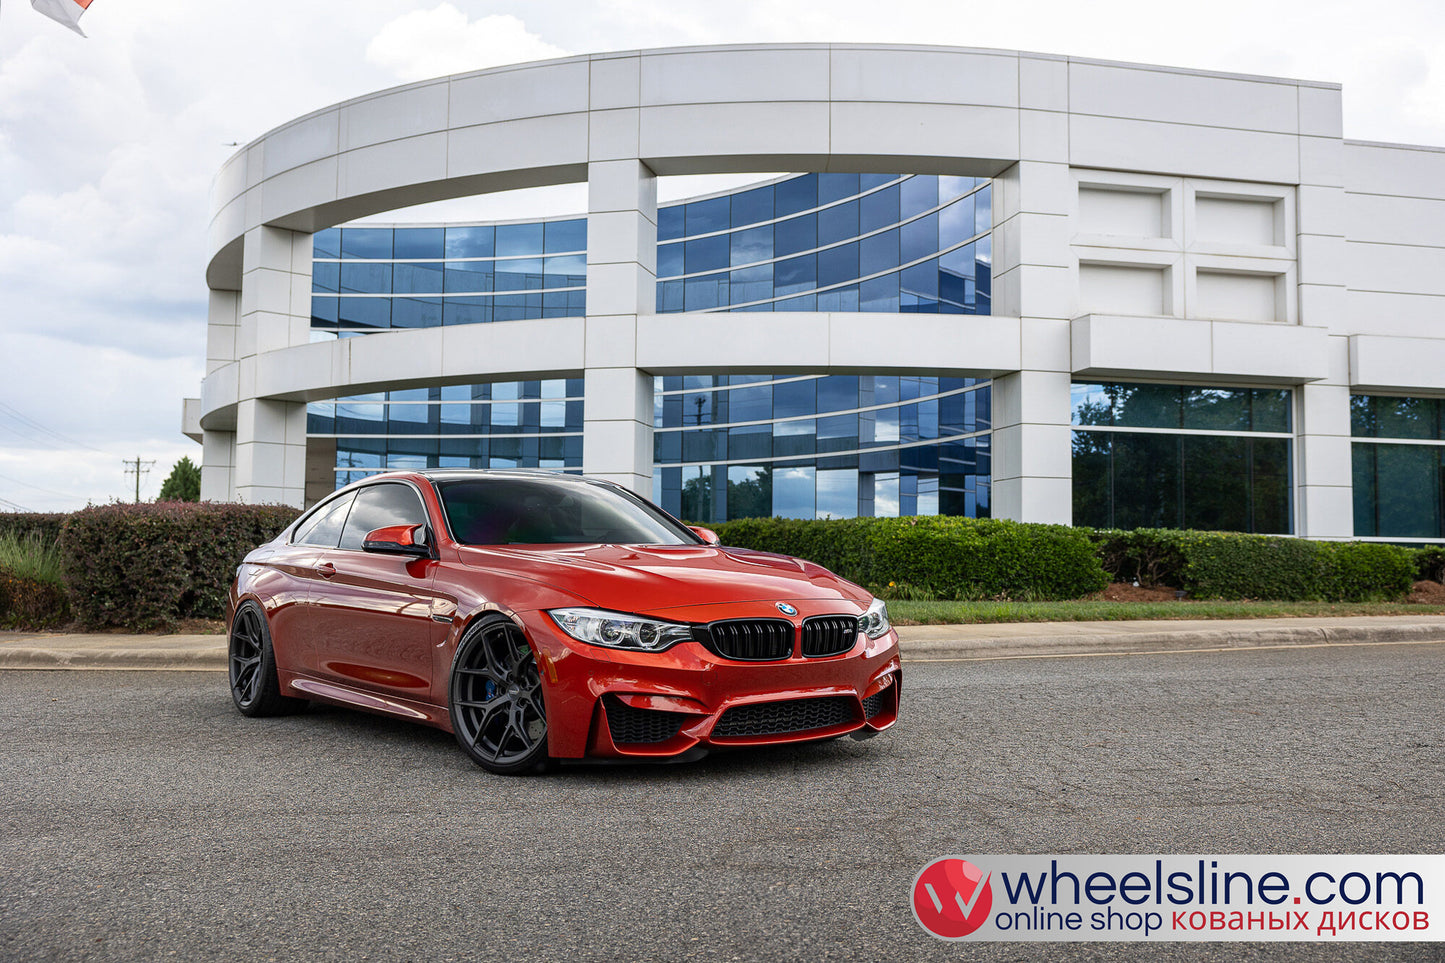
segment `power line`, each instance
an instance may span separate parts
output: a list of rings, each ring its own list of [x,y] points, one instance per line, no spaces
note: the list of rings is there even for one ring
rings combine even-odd
[[[5,415],[18,424],[23,428],[28,428],[31,432],[39,431],[63,443],[68,446],[82,448],[104,454],[102,450],[64,435],[29,417],[9,404],[0,401],[0,415]],[[35,438],[42,441],[47,439]]]
[[[52,495],[76,500],[80,500],[81,497],[70,493],[62,492],[34,485],[24,481],[6,475],[0,474],[0,480],[4,480],[37,491]]]
[[[15,503],[0,497],[0,506],[2,506],[8,511],[27,513],[35,513],[33,509]]]
[[[140,488],[142,477],[149,473],[150,467],[155,464],[155,460],[142,461],[138,455],[134,460],[126,460],[122,463],[127,466],[125,473],[129,475],[133,473],[136,477],[135,486],[135,503],[140,503]]]

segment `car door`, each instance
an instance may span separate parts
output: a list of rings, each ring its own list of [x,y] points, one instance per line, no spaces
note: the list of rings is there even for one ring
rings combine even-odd
[[[309,673],[315,670],[312,617],[320,579],[318,565],[322,554],[337,547],[354,498],[354,492],[346,492],[316,506],[300,523],[291,535],[290,541],[267,560],[267,593],[274,599],[268,614],[278,668],[282,673],[295,672]]]
[[[309,620],[318,676],[355,687],[425,702],[432,682],[432,646],[440,641],[446,627],[432,620],[432,584],[438,563],[433,559],[363,551],[364,536],[379,528],[400,525],[425,525],[433,531],[418,491],[406,482],[387,482],[359,488],[336,547],[321,554],[317,561],[317,588]]]

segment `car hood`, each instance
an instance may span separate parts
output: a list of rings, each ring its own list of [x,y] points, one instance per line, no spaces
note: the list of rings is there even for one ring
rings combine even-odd
[[[642,614],[661,613],[665,610],[732,603],[829,601],[844,599],[867,604],[869,593],[812,562],[775,554],[706,545],[654,546],[600,545],[459,547],[461,561],[467,565],[526,578],[552,587],[598,607]]]

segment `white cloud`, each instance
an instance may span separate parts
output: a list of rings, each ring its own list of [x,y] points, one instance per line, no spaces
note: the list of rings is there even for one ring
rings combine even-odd
[[[430,10],[414,10],[386,23],[367,46],[367,61],[389,70],[405,82],[506,64],[565,56],[567,51],[548,43],[529,31],[523,21],[509,14],[493,14],[471,22],[466,14],[450,3],[444,2]]]

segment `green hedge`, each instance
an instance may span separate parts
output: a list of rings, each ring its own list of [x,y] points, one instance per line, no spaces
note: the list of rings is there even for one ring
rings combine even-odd
[[[59,537],[65,522],[70,516],[66,513],[0,513],[0,538],[12,535],[18,538],[37,538],[48,545],[53,545]]]
[[[275,536],[300,513],[287,506],[169,502],[165,503],[92,507],[70,515],[64,527],[61,543],[69,601],[75,618],[86,627],[122,626],[138,632],[164,628],[186,618],[223,618],[228,588],[239,563],[254,547]]]
[[[1415,579],[1420,580],[1427,580],[1439,582],[1445,582],[1445,548],[1438,546],[1428,546],[1416,550],[1415,563]]]
[[[1023,600],[1072,599],[1101,589],[1108,580],[1084,529],[998,520],[937,516],[923,517],[808,520],[786,519],[749,519],[717,524],[716,529],[723,544],[797,556],[815,562],[874,591],[905,586],[918,593],[946,599],[1004,598]]]
[[[1129,531],[1101,530],[1092,533],[1105,569],[1116,580],[1183,588],[1196,598],[1296,601],[1374,601],[1396,599],[1408,592],[1417,570],[1417,550],[1379,543],[1310,541],[1303,539],[1235,533],[1138,529]]]

